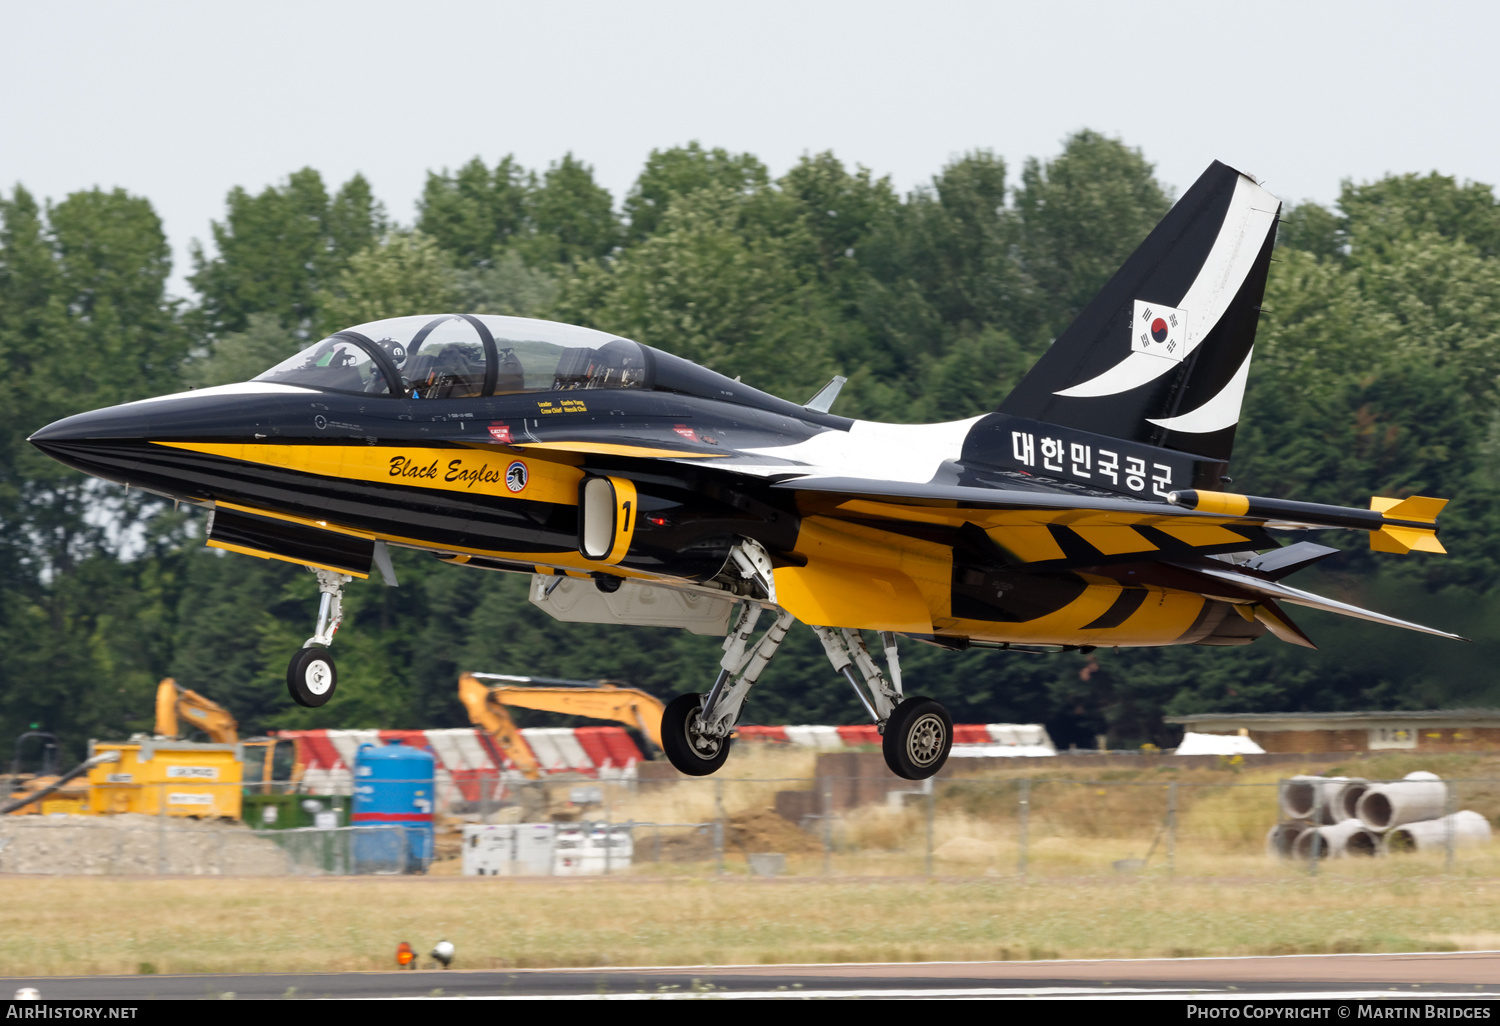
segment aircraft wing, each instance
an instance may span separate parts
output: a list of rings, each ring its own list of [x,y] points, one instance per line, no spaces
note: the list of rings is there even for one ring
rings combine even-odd
[[[1444,551],[1436,536],[1436,517],[1447,501],[1416,496],[1401,500],[1374,497],[1368,510],[1208,491],[1177,491],[1166,493],[1164,503],[1059,490],[977,487],[958,484],[910,484],[881,480],[806,476],[779,481],[772,488],[812,494],[815,505],[861,516],[918,523],[953,524],[1015,521],[1014,514],[1037,514],[1046,522],[1062,524],[1171,525],[1268,527],[1285,530],[1351,529],[1372,532],[1372,547],[1382,551]]]
[[[1167,503],[1043,490],[931,484],[921,486],[854,478],[804,477],[778,482],[774,487],[803,494],[808,512],[832,517],[883,521],[955,529],[992,540],[1016,569],[1044,570],[1086,567],[1109,574],[1109,565],[1151,560],[1155,566],[1146,577],[1236,605],[1244,618],[1259,621],[1282,640],[1305,647],[1317,647],[1277,606],[1284,602],[1455,640],[1469,639],[1278,583],[1279,570],[1261,566],[1266,560],[1218,565],[1203,557],[1277,546],[1265,533],[1266,528],[1293,530],[1346,529],[1370,531],[1372,547],[1380,551],[1443,550],[1436,538],[1436,515],[1445,501],[1418,497],[1402,500],[1374,498],[1368,510],[1219,493],[1169,492]],[[1314,554],[1295,563],[1302,566],[1338,550],[1302,543]]]

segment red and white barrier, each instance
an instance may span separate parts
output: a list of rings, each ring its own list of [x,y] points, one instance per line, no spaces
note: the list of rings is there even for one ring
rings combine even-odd
[[[519,779],[522,775],[498,749],[488,734],[472,727],[428,730],[288,730],[277,733],[281,739],[296,742],[305,787],[314,794],[350,794],[352,783],[352,768],[359,745],[399,743],[431,749],[436,759],[435,773],[439,807],[448,807],[455,800],[477,801],[490,796],[482,794],[482,785]],[[570,773],[603,778],[630,777],[643,756],[622,727],[584,727],[580,728],[527,728],[519,731],[545,774]]]
[[[429,730],[285,730],[278,737],[296,742],[305,787],[313,794],[351,794],[352,768],[360,744],[402,743],[430,749],[436,757],[436,784],[440,809],[460,800],[471,802],[495,798],[495,786],[522,778],[520,773],[498,749],[488,734],[473,727]],[[568,773],[607,779],[631,778],[643,756],[623,727],[595,726],[574,728],[526,728],[519,731],[545,775]],[[1055,749],[1044,727],[1037,724],[954,724],[953,757],[1056,755]],[[862,746],[879,746],[882,740],[874,724],[839,726],[807,725],[737,727],[738,740],[801,745],[821,751],[839,751]]]
[[[1044,726],[1039,724],[954,724],[954,741],[951,754],[956,757],[997,756],[1054,756],[1056,750]],[[743,740],[802,745],[824,751],[834,751],[863,746],[880,746],[882,740],[874,723],[849,726],[741,726],[736,728],[736,738]]]

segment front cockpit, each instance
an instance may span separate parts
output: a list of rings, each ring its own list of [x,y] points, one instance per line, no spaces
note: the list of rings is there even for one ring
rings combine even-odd
[[[632,341],[592,329],[546,321],[491,315],[421,315],[384,319],[337,332],[256,377],[255,381],[296,385],[343,392],[426,399],[441,399],[585,389],[642,389],[651,387],[651,361],[646,348]]]

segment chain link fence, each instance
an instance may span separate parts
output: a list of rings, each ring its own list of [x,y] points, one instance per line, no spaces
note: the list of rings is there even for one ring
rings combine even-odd
[[[291,786],[241,788],[242,814],[239,819],[198,816],[164,792],[155,814],[0,816],[0,873],[45,874],[286,876],[426,873],[485,875],[591,874],[665,876],[747,875],[1077,877],[1285,877],[1290,875],[1452,873],[1500,876],[1500,852],[1490,842],[1491,828],[1500,816],[1500,778],[1448,778],[1418,819],[1375,830],[1334,809],[1334,782],[1307,816],[1288,811],[1288,795],[1305,777],[1259,781],[1151,780],[1022,775],[948,777],[913,783],[878,772],[752,779],[666,777],[607,780],[477,780],[436,812],[437,845],[418,843],[413,826],[395,823],[349,824],[349,795],[298,795]],[[530,825],[547,854],[522,854],[522,825]]]

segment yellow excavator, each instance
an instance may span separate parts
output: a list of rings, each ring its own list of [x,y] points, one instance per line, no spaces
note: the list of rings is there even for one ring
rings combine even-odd
[[[190,689],[179,687],[173,678],[165,678],[159,683],[156,698],[155,735],[160,739],[181,739],[180,720],[184,720],[205,733],[215,743],[236,743],[238,739],[238,725],[236,719],[219,705]]]
[[[640,731],[659,752],[661,748],[660,724],[664,706],[661,701],[643,691],[611,680],[587,681],[466,672],[459,678],[459,695],[475,725],[488,732],[499,748],[528,779],[540,779],[542,769],[507,711],[507,707],[526,708],[614,721]]]

